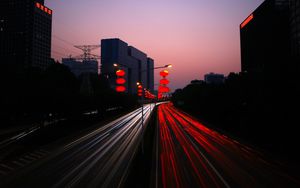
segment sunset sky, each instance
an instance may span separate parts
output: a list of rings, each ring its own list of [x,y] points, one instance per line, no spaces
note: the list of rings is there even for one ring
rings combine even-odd
[[[100,40],[106,38],[118,38],[139,49],[155,60],[155,66],[169,64],[173,64],[173,68],[170,70],[171,90],[184,87],[193,79],[203,79],[203,75],[210,72],[221,73],[226,75],[230,72],[240,72],[240,53],[239,24],[264,0],[46,0],[46,5],[53,10],[53,27],[52,56],[60,61],[62,57],[79,55],[82,52],[71,45],[94,44],[100,44]],[[155,74],[155,82],[159,82],[159,75],[157,71]],[[100,55],[100,48],[93,53]]]

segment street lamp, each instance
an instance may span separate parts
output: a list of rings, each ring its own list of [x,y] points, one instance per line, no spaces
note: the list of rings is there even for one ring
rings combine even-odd
[[[167,65],[156,67],[152,68],[154,69],[167,68],[172,68],[172,64],[167,64]]]
[[[152,68],[153,69],[168,68],[172,68],[172,64],[166,64],[168,65],[160,66]],[[112,66],[117,67],[122,66],[120,67],[124,66],[122,67],[127,67],[127,68],[129,67],[123,64],[117,63],[112,64],[114,65]],[[146,70],[142,70],[141,72],[148,71]]]
[[[144,91],[141,83],[139,82],[135,83],[137,84],[138,92],[138,96],[141,97],[141,103],[140,101],[142,108],[142,152],[144,152],[143,149],[144,151],[143,146],[143,142],[144,126],[144,116],[143,103],[143,99]],[[142,92],[139,92],[140,91]]]

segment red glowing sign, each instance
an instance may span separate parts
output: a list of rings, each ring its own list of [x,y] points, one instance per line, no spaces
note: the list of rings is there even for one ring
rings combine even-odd
[[[52,15],[52,10],[48,8],[40,3],[36,2],[35,5],[37,8],[41,10],[50,15]]]
[[[241,29],[247,25],[254,17],[254,15],[252,14],[245,19],[245,20],[240,26]]]
[[[143,87],[140,85],[136,86],[140,89]]]
[[[117,70],[116,73],[116,75],[121,77],[125,76],[125,71],[120,69],[121,70]]]
[[[169,72],[166,70],[164,70],[160,72],[160,75],[163,77],[165,77],[169,75]]]
[[[117,78],[116,81],[117,84],[121,85],[126,83],[126,80],[123,78]]]
[[[126,91],[126,87],[124,86],[116,86],[116,91],[119,92],[125,92]]]

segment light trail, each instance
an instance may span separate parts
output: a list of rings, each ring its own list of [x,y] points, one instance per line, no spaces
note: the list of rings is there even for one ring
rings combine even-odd
[[[144,128],[141,124],[141,108],[134,111],[83,136],[62,147],[43,160],[25,168],[3,182],[4,187],[100,187],[117,187],[122,186],[127,176],[129,167],[134,157],[143,136],[143,130],[149,121],[155,104],[148,104],[144,106],[144,119],[145,121]],[[0,186],[3,186],[1,181]]]
[[[170,102],[166,104],[161,104],[158,108],[159,143],[157,151],[160,157],[160,161],[158,166],[157,187],[161,187],[165,188],[170,187],[239,187],[299,187],[299,182],[280,170],[280,167],[271,160],[267,160],[263,154],[255,150],[213,130],[205,126],[189,115],[175,108]]]

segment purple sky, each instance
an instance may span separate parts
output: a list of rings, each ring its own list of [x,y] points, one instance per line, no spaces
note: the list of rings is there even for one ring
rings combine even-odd
[[[50,0],[46,0],[46,5],[53,10],[53,30],[52,55],[56,60],[71,55],[78,55],[82,52],[71,46],[71,44],[81,45],[84,44],[99,44],[101,39],[106,38],[119,38],[125,41],[129,44],[145,52],[155,60],[155,66],[169,64],[173,64],[169,77],[172,90],[183,87],[189,83],[192,79],[203,79],[203,75],[210,72],[221,73],[226,75],[230,72],[240,72],[240,53],[239,24],[264,0]],[[159,71],[155,73],[155,82],[159,82]],[[93,52],[100,55],[100,49]]]

